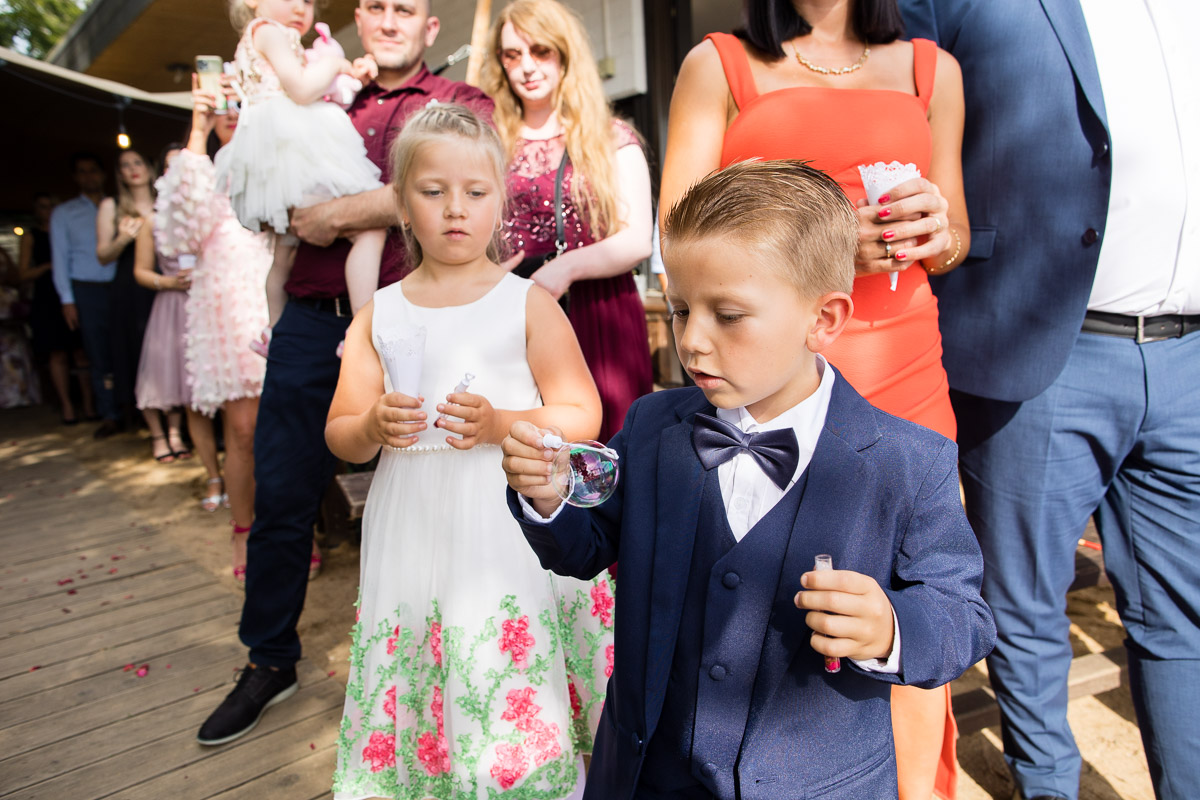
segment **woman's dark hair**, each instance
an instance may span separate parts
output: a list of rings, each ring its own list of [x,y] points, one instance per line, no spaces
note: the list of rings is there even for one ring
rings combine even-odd
[[[785,57],[782,42],[811,33],[811,25],[798,13],[790,0],[744,0],[744,27],[734,33],[764,53],[777,59]],[[866,44],[888,44],[902,37],[905,30],[897,0],[856,0],[851,20],[855,34]]]
[[[170,152],[184,149],[186,145],[179,142],[169,142],[160,149],[156,164],[158,174],[161,175],[167,170],[167,157]]]

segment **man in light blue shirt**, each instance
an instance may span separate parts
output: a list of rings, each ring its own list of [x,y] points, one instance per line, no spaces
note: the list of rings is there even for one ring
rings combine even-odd
[[[101,264],[97,257],[96,217],[98,204],[104,196],[104,172],[99,158],[92,153],[79,153],[72,157],[73,176],[80,190],[79,196],[58,206],[52,214],[50,224],[53,280],[61,301],[65,320],[72,330],[79,329],[89,361],[97,409],[103,421],[95,433],[96,438],[104,438],[123,429],[114,403],[110,338],[110,293],[116,264]]]

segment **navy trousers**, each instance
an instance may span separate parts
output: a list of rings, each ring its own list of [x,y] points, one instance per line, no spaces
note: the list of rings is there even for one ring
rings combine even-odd
[[[1077,798],[1081,758],[1067,722],[1067,678],[1072,657],[1065,595],[1073,579],[1076,545],[1090,515],[1095,516],[1126,637],[1132,694],[1156,792],[1160,800],[1195,797],[1200,783],[1200,554],[1200,332],[1183,338],[1140,344],[1132,340],[1081,333],[1063,373],[1043,394],[1022,403],[1004,403],[952,392],[959,428],[960,461],[969,517],[986,560],[982,594],[995,615],[999,639],[987,665],[1001,709],[1005,757],[1024,795]]]
[[[97,413],[104,420],[116,421],[119,415],[115,404],[111,336],[111,282],[72,281],[72,289],[79,321],[81,339],[90,364],[90,372]]]
[[[341,367],[335,351],[351,319],[289,302],[273,332],[263,391],[260,399],[254,442],[255,466],[255,517],[248,543],[245,595],[239,633],[255,664],[288,669],[300,659],[301,647],[296,628],[304,604],[315,521],[326,486],[332,478],[335,462],[324,441],[326,419]]]

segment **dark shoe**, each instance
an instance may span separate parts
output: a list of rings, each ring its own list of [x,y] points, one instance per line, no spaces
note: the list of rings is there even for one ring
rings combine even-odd
[[[1021,793],[1020,789],[1015,789],[1012,800],[1066,800],[1058,796],[1044,795],[1039,795],[1027,798]]]
[[[125,430],[125,426],[117,421],[111,420],[104,420],[94,433],[93,438],[97,440],[101,440],[122,432]]]
[[[295,668],[274,670],[264,667],[257,667],[251,663],[242,669],[236,686],[203,724],[197,736],[197,741],[202,745],[211,746],[224,744],[238,739],[251,731],[268,708],[291,697],[298,689]]]

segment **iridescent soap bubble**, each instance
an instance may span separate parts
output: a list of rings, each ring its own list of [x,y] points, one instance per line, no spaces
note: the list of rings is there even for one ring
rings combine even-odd
[[[619,474],[617,453],[594,440],[565,443],[559,438],[548,433],[543,439],[543,446],[557,450],[552,465],[551,484],[559,496],[568,504],[584,508],[597,506],[611,497],[617,486]]]

